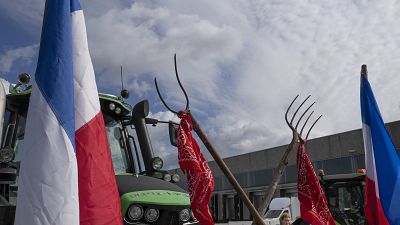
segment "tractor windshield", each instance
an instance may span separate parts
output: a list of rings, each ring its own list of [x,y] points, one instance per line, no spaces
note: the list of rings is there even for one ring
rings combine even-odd
[[[351,224],[360,224],[357,222],[364,221],[365,218],[363,211],[363,192],[364,194],[363,185],[359,182],[337,182],[328,187],[328,202],[329,208],[335,220],[342,219],[347,221]]]
[[[360,186],[352,186],[348,185],[344,186],[340,185],[336,185],[329,187],[329,192],[333,194],[328,198],[329,204],[333,211],[346,211],[355,210],[363,204],[362,199],[362,193],[363,193]]]
[[[126,145],[126,141],[123,134],[123,129],[121,123],[111,118],[106,115],[104,115],[104,117],[106,129],[108,140],[111,152],[111,155],[115,173],[118,174],[124,173],[128,172],[128,165],[126,151],[127,153]]]

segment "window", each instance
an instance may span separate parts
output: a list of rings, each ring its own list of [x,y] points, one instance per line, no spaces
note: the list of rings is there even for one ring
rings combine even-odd
[[[360,210],[363,206],[363,191],[361,186],[356,183],[338,183],[333,185],[328,188],[328,201],[330,210],[337,213],[342,213],[346,211],[356,211]]]
[[[5,111],[4,115],[3,126],[1,129],[2,129],[1,138],[0,140],[2,140],[2,143],[0,143],[1,145],[0,147],[4,145],[4,138],[6,131],[7,126],[10,116],[11,112],[10,114],[10,111]],[[0,120],[2,119],[1,117]]]
[[[104,115],[107,136],[110,148],[112,160],[114,168],[114,172],[117,174],[126,173],[128,168],[128,166],[126,152],[125,140],[123,136],[122,126],[119,122],[107,117],[107,115]]]
[[[279,218],[280,214],[281,214],[282,210],[268,210],[268,211],[265,216],[266,220],[267,219]]]
[[[21,115],[19,115],[17,127],[16,139],[15,146],[15,157],[14,161],[19,162],[20,162],[21,153],[20,152],[21,147],[22,149],[24,137],[24,133],[26,122],[26,117]]]

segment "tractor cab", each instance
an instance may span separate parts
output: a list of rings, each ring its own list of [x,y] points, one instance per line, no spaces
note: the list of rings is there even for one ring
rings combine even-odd
[[[331,213],[333,217],[338,223],[342,225],[353,224],[366,224],[364,208],[365,174],[362,170],[358,173],[346,174],[324,175],[323,176],[323,172],[319,171],[321,185],[323,188],[328,202],[328,206]]]

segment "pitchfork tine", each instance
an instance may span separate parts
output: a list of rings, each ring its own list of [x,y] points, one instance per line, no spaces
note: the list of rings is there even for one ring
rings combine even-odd
[[[285,119],[288,126],[291,127],[291,125],[288,120],[287,116],[290,109],[293,104],[299,96],[298,94],[293,100],[287,109],[286,113],[285,114]]]
[[[307,140],[309,135],[311,131],[314,126],[322,116],[321,114],[312,125],[309,130],[306,136],[305,140]]]
[[[308,111],[316,102],[313,102],[303,113],[299,119],[296,125],[295,129],[297,130],[298,126],[300,122],[304,116]]]
[[[300,105],[295,112],[291,120],[290,124],[292,124],[294,119],[296,115],[299,110],[303,105],[310,97],[312,95],[309,95]]]
[[[189,109],[189,99],[187,94],[183,86],[180,81],[177,68],[176,55],[175,53],[174,56],[174,61],[176,77],[179,85],[181,89],[185,96],[186,102],[185,110],[188,111]],[[179,113],[171,109],[166,103],[161,95],[160,91],[159,90],[156,78],[154,78],[154,81],[158,95],[160,99],[166,108],[170,111],[176,114],[178,114]]]
[[[300,136],[301,136],[304,129],[308,121],[314,112],[313,110],[307,118],[303,126],[302,127],[301,131],[300,132]]]
[[[179,85],[185,96],[186,100],[186,105],[185,110],[187,111],[189,108],[189,99],[187,94],[180,81],[177,68],[176,55],[175,53],[174,55],[174,59],[175,71],[177,80]]]
[[[166,103],[161,95],[158,87],[156,78],[154,78],[154,80],[157,92],[160,99],[166,108],[172,112],[176,114],[177,114],[177,112],[171,109]]]

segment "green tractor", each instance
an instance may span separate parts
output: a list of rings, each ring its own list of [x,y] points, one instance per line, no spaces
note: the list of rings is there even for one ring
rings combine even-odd
[[[137,103],[134,107],[124,102],[122,97],[105,94],[98,94],[104,119],[121,202],[123,220],[125,225],[137,224],[146,225],[181,225],[198,224],[190,208],[190,200],[187,192],[175,184],[179,179],[179,174],[171,174],[162,169],[163,163],[162,159],[154,156],[150,139],[147,128],[148,123],[154,125],[161,121],[147,117],[149,112],[149,105],[147,100]],[[6,94],[4,90],[0,90],[0,138],[0,224],[11,225],[14,220],[16,200],[18,189],[18,173],[20,162],[20,147],[23,143],[26,118],[31,89],[22,75],[18,85],[11,85],[10,93]],[[126,97],[129,93],[125,90],[120,93]],[[169,122],[170,127],[176,127],[175,123]],[[176,138],[175,134],[170,134],[170,138]],[[140,151],[136,143],[136,139],[139,144]],[[132,135],[135,132],[137,139]],[[0,81],[0,89],[3,88]]]

